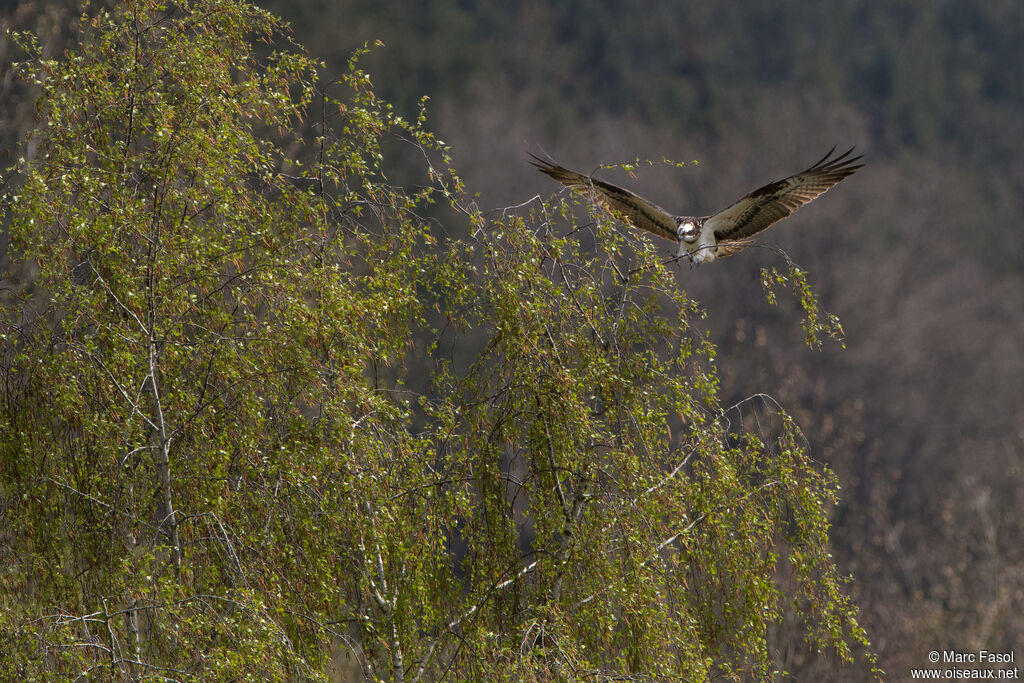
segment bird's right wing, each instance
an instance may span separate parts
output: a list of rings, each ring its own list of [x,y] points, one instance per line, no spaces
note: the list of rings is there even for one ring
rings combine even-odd
[[[531,154],[534,159],[531,163],[542,172],[569,188],[580,193],[619,219],[636,228],[648,231],[667,240],[678,241],[676,219],[662,208],[626,189],[567,169],[541,157]]]

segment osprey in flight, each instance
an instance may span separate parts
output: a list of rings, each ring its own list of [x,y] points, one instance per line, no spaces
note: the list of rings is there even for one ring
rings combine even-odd
[[[684,216],[674,215],[627,189],[572,171],[532,154],[534,166],[560,183],[584,195],[617,218],[632,226],[679,243],[678,258],[685,254],[695,263],[707,262],[736,253],[749,244],[752,237],[776,222],[787,217],[859,169],[863,164],[854,164],[863,157],[848,158],[853,149],[833,158],[834,147],[823,158],[805,171],[766,185],[752,192],[719,213],[709,216]]]

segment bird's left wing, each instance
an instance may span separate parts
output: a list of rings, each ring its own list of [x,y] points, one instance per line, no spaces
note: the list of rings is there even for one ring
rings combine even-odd
[[[787,217],[862,167],[855,163],[863,157],[848,158],[854,148],[832,159],[834,147],[825,157],[805,171],[757,189],[729,207],[709,218],[705,225],[706,229],[711,229],[719,240],[736,241],[751,237],[778,221]]]
[[[668,240],[678,241],[676,219],[661,207],[624,188],[569,170],[541,157],[531,154],[534,159],[531,163],[541,171],[566,186],[582,194],[603,208],[617,218],[636,228],[648,231]]]

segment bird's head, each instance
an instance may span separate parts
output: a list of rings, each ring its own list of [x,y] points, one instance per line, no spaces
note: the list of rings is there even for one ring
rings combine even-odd
[[[700,235],[701,231],[701,227],[700,223],[697,219],[690,217],[679,217],[677,227],[677,239],[688,243],[692,243],[696,241]]]

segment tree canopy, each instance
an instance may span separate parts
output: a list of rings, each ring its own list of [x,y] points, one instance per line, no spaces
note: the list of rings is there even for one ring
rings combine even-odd
[[[475,209],[421,109],[406,117],[378,97],[356,58],[334,82],[285,37],[276,17],[238,0],[131,1],[83,18],[78,47],[55,60],[42,57],[29,34],[20,36],[30,56],[20,69],[41,88],[32,154],[20,160],[4,202],[12,238],[12,266],[0,326],[0,504],[4,518],[0,610],[1,674],[16,679],[99,677],[127,680],[326,680],[348,665],[370,680],[730,679],[772,679],[780,667],[778,649],[797,639],[841,661],[874,661],[828,547],[828,510],[839,490],[831,471],[813,459],[795,422],[765,395],[727,407],[719,402],[715,346],[700,329],[701,313],[648,242],[561,196],[486,215]],[[767,283],[792,284],[806,307],[809,339],[829,330],[799,269],[763,274]],[[416,175],[398,182],[394,158],[417,159]]]

